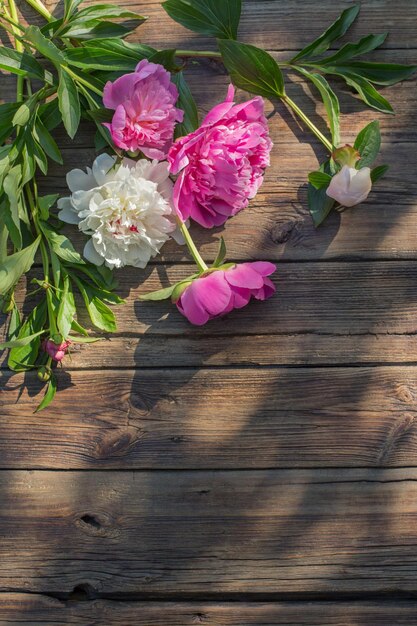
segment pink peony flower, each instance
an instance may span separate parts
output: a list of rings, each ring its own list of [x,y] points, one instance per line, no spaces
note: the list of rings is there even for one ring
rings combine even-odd
[[[184,112],[174,106],[178,98],[178,91],[175,85],[170,81],[170,74],[162,66],[143,59],[136,67],[135,72],[124,75],[113,82],[109,82],[104,86],[103,102],[106,107],[115,110],[112,122],[104,125],[108,127],[115,145],[122,149],[134,152],[140,149],[148,158],[161,160],[165,158],[172,143],[175,124],[182,121]]]
[[[169,151],[168,158],[171,173],[176,174],[181,171],[174,187],[174,204],[179,215],[184,221],[190,217],[203,226],[209,228],[223,224],[227,219],[246,207],[250,199],[255,196],[262,182],[264,170],[269,164],[269,154],[273,144],[269,137],[267,121],[264,115],[264,100],[260,97],[256,97],[242,104],[234,105],[234,87],[230,85],[226,100],[212,109],[205,118],[200,128],[188,135],[177,140]]]
[[[67,340],[60,343],[56,343],[50,338],[43,342],[42,347],[52,359],[58,362],[62,361],[66,354],[67,349],[71,342]]]
[[[275,286],[268,277],[276,270],[276,266],[268,262],[239,263],[228,269],[220,269],[205,275],[200,276],[187,286],[176,303],[179,310],[192,324],[203,325],[210,319],[227,314],[233,309],[237,309],[246,306],[252,297],[259,300],[264,300],[272,296],[275,291]]]

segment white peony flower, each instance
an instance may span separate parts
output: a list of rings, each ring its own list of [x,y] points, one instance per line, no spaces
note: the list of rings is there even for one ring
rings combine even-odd
[[[152,257],[156,256],[175,229],[175,215],[172,203],[173,184],[169,178],[168,163],[142,159],[136,162],[125,157],[120,163],[116,163],[116,158],[103,153],[95,159],[91,169],[87,167],[87,173],[79,169],[74,169],[67,174],[67,183],[72,196],[58,200],[59,218],[65,222],[78,225],[79,229],[90,237],[84,249],[84,258],[97,265],[105,264],[111,268],[118,268],[129,265],[143,269]]]
[[[345,207],[351,207],[356,205],[365,200],[371,191],[372,185],[370,167],[364,167],[358,170],[345,164],[340,171],[332,179],[326,191],[327,195],[335,200]]]

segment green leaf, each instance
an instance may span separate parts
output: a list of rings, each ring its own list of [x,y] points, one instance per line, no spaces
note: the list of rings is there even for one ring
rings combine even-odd
[[[8,246],[9,233],[4,221],[0,217],[0,265],[7,258]]]
[[[48,156],[54,161],[62,165],[63,161],[61,153],[55,141],[52,136],[39,118],[38,118],[35,124],[34,136],[37,142]]]
[[[297,70],[312,82],[319,91],[325,107],[329,122],[333,145],[336,146],[340,143],[340,107],[338,99],[327,81],[322,75],[311,72],[299,67]]]
[[[100,39],[86,41],[82,47],[98,49],[125,56],[129,56],[138,63],[142,58],[147,58],[157,51],[153,48],[143,44],[126,42],[126,41],[120,39],[104,38]]]
[[[7,257],[0,267],[0,294],[5,295],[9,290],[15,286],[21,276],[29,270],[33,263],[36,252],[40,242],[41,237],[39,236],[34,242],[25,248]]]
[[[387,165],[382,165],[375,167],[371,172],[371,178],[373,185],[378,180],[383,177],[389,168],[389,166]]]
[[[227,251],[226,249],[226,245],[223,237],[222,235],[220,239],[219,250],[215,260],[213,264],[213,267],[219,267],[223,262],[226,256]]]
[[[381,141],[379,122],[375,120],[362,129],[357,136],[353,146],[359,153],[361,157],[360,161],[358,163],[358,168],[372,165],[378,155],[380,149]]]
[[[25,38],[33,44],[33,45],[40,54],[51,61],[58,69],[66,63],[64,56],[60,50],[50,39],[46,38],[38,27],[32,25],[27,28],[25,32]]]
[[[92,293],[92,289],[80,280],[76,278],[76,283],[80,291],[92,323],[98,328],[104,331],[110,332],[114,332],[117,330],[115,317],[113,312],[105,303]]]
[[[57,317],[57,324],[59,333],[65,338],[67,338],[71,329],[73,321],[76,311],[76,307],[73,293],[71,287],[69,277],[65,275],[64,282],[64,288],[60,297],[60,302]]]
[[[21,324],[21,318],[19,310],[15,303],[10,314],[8,331],[7,336],[8,341],[15,339],[18,335]]]
[[[359,42],[353,43],[348,43],[343,46],[334,54],[319,60],[322,65],[328,65],[341,64],[355,57],[369,52],[381,46],[389,33],[381,33],[383,34],[373,35],[371,34],[362,38]]]
[[[84,46],[65,50],[65,56],[69,64],[81,69],[92,70],[99,70],[108,71],[110,67],[114,71],[133,72],[139,60],[131,56],[114,52],[98,47]]]
[[[178,72],[182,67],[175,62],[176,50],[174,49],[164,49],[156,52],[149,57],[149,61],[155,63],[162,65],[170,72]]]
[[[77,22],[95,19],[102,20],[117,18],[121,18],[145,21],[147,18],[137,13],[123,8],[123,7],[111,4],[95,4],[80,10],[77,13],[70,23],[73,24]]]
[[[34,339],[45,332],[43,329],[34,334],[4,342],[0,344],[0,350],[16,348],[24,347],[31,343]]]
[[[44,396],[42,400],[34,412],[36,413],[41,411],[47,407],[51,403],[55,396],[57,389],[57,384],[56,377],[51,373],[51,377],[47,385],[46,391]]]
[[[167,0],[161,4],[165,10],[172,19],[188,29],[198,33],[225,39],[236,39],[240,19],[241,9],[241,0]]]
[[[12,120],[12,125],[15,126],[25,126],[29,119],[31,114],[31,110],[27,104],[23,103],[16,112]]]
[[[118,37],[124,37],[128,35],[131,29],[128,28],[120,24],[97,20],[90,20],[77,23],[65,30],[61,37],[75,39],[81,41],[91,39],[96,39]]]
[[[102,123],[111,121],[114,115],[114,110],[103,108],[99,108],[101,109],[97,109],[89,110],[88,112],[89,116],[96,122],[101,124]]]
[[[47,173],[48,167],[48,163],[46,155],[43,149],[40,145],[35,139],[33,135],[30,135],[27,139],[27,145],[29,154],[33,156],[38,166],[44,175]]]
[[[40,64],[36,60],[34,57],[26,52],[20,52],[8,47],[0,46],[0,68],[18,75],[25,76],[32,78],[37,78],[43,80],[45,77],[45,72]]]
[[[67,21],[76,11],[78,6],[80,5],[83,0],[64,0],[64,19]]]
[[[240,43],[229,40],[219,40],[218,45],[223,58],[224,63],[234,84],[239,87],[252,93],[268,97],[281,97],[285,94],[283,76],[275,60],[266,52],[254,46]]]
[[[62,69],[59,73],[59,85],[58,89],[59,109],[61,113],[63,122],[67,132],[71,139],[73,139],[77,131],[79,125],[81,112],[78,91],[73,79]]]
[[[38,116],[42,121],[43,124],[48,131],[54,130],[62,121],[62,116],[59,109],[59,100],[57,97],[49,102],[41,105],[38,110]]]
[[[321,68],[324,72],[334,74],[343,77],[348,85],[357,91],[362,100],[369,106],[385,113],[393,113],[393,109],[389,102],[365,79],[358,75],[352,74],[341,67],[331,68],[325,68]]]
[[[141,294],[138,296],[139,300],[144,301],[157,301],[164,300],[170,298],[174,290],[179,283],[170,286],[156,291],[150,292],[146,294]]]
[[[183,122],[176,125],[175,132],[175,138],[180,137],[192,132],[198,128],[199,120],[197,106],[182,72],[179,72],[172,77],[172,82],[174,82],[178,89],[179,95],[176,105],[179,108],[184,111],[184,117]]]
[[[308,200],[309,208],[315,227],[318,227],[325,219],[331,211],[335,203],[333,199],[327,196],[325,188],[317,189],[309,182],[308,189]],[[330,175],[330,166],[328,161],[321,165],[319,171]]]
[[[9,200],[4,194],[0,197],[1,206],[2,210],[2,219],[5,225],[11,240],[16,249],[20,249],[22,246],[22,236],[20,224],[20,219],[16,225],[15,220],[15,216],[12,212]]]
[[[321,35],[309,45],[303,49],[292,59],[291,64],[302,58],[320,55],[327,50],[331,44],[331,43],[345,34],[358,15],[360,9],[360,5],[355,5],[345,10],[344,10],[337,20]]]
[[[17,165],[10,169],[3,182],[3,188],[8,198],[9,203],[4,205],[4,216],[6,225],[8,228],[13,241],[16,246],[20,248],[22,244],[20,224],[19,207],[18,201],[20,193],[20,188],[22,176],[22,169],[20,165]]]
[[[13,132],[13,126],[12,121],[14,118],[16,111],[20,108],[20,103],[5,103],[0,105],[0,145],[3,144],[6,139],[8,139]],[[0,162],[1,164],[5,157],[0,153]],[[0,165],[0,175],[2,171],[2,166]]]
[[[364,61],[352,61],[347,67],[345,63],[345,68],[355,74],[359,75],[363,78],[375,84],[389,86],[410,78],[417,70],[417,66],[398,64],[381,63]]]
[[[38,197],[38,203],[39,213],[42,220],[47,220],[49,217],[50,208],[54,205],[59,197],[59,194],[49,194],[51,195],[41,196]]]
[[[324,172],[318,171],[314,171],[316,172],[311,172],[308,176],[309,183],[316,189],[327,188],[330,183],[332,177],[328,174]]]
[[[27,143],[22,149],[22,187],[33,178],[36,170],[36,163],[34,158],[33,151],[29,152]]]
[[[81,256],[74,248],[70,240],[64,235],[58,233],[50,227],[48,223],[41,221],[40,226],[52,249],[58,257],[71,263],[83,264],[85,263]]]
[[[9,353],[8,362],[8,367],[15,371],[23,371],[34,366],[37,358],[40,346],[40,336],[44,331],[44,327],[46,323],[47,313],[46,299],[43,299],[31,312],[26,320],[19,328],[17,335],[17,340],[23,340],[28,337],[33,337],[28,343],[19,347],[12,348]]]

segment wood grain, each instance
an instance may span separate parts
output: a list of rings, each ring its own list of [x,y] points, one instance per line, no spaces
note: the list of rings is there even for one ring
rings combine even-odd
[[[266,302],[253,302],[248,307],[225,318],[212,321],[202,328],[191,326],[170,301],[145,303],[138,300],[139,295],[162,287],[186,277],[193,271],[192,266],[157,266],[142,272],[129,267],[119,272],[119,293],[127,299],[124,305],[115,308],[118,321],[118,334],[98,343],[73,347],[71,360],[66,363],[66,369],[93,368],[228,365],[312,365],[372,363],[396,363],[417,361],[417,343],[416,326],[417,304],[415,289],[417,268],[412,262],[371,262],[369,263],[279,263],[274,278],[278,293]],[[23,285],[16,295],[19,305],[24,301],[25,290]],[[25,305],[28,311],[34,302],[29,300]],[[84,316],[81,321],[88,326],[89,322]]]
[[[60,391],[52,407],[34,416],[40,389],[35,373],[25,376],[1,372],[0,409],[0,623],[11,625],[189,626],[200,623],[215,626],[410,626],[417,621],[417,603],[403,599],[416,593],[417,449],[417,351],[415,285],[417,240],[415,160],[417,117],[416,78],[383,91],[398,113],[391,118],[367,109],[341,87],[343,141],[350,142],[364,125],[376,117],[381,123],[383,141],[380,162],[390,163],[389,173],[362,207],[332,216],[323,228],[314,231],[306,206],[305,176],[323,159],[324,151],[280,104],[265,103],[275,146],[263,186],[250,207],[213,233],[194,227],[193,234],[207,261],[215,257],[220,234],[224,232],[230,259],[279,259],[276,297],[200,329],[190,327],[169,304],[137,304],[138,294],[186,275],[191,268],[184,249],[168,244],[160,261],[145,272],[120,271],[120,292],[128,302],[118,310],[119,332],[109,340],[75,350],[67,369],[58,371]],[[313,40],[351,1],[317,6],[316,0],[245,0],[239,39],[269,49],[280,60]],[[414,4],[406,0],[390,3],[366,0],[348,39],[356,40],[369,32],[391,31],[383,49],[369,57],[389,62],[417,62]],[[156,0],[121,2],[151,17],[131,38],[161,47],[213,49],[213,40],[190,33],[170,20]],[[53,167],[40,189],[65,193],[65,171],[90,164],[94,156],[91,127],[84,126],[72,145],[58,128],[55,135],[63,150],[66,168]],[[202,115],[224,96],[228,79],[219,63],[205,60],[185,70]],[[287,76],[288,92],[325,132],[323,109],[299,79]],[[0,99],[13,99],[14,82],[0,73]],[[84,239],[68,230],[81,250]],[[34,15],[22,6],[22,21]],[[17,298],[22,303],[25,287],[22,283]]]
[[[155,472],[99,472],[3,471],[0,476],[2,542],[0,546],[0,590],[29,590],[40,593],[68,593],[81,584],[100,594],[136,593],[177,595],[228,593],[251,594],[360,592],[415,591],[415,529],[417,517],[417,469],[385,470],[312,470]]]
[[[215,468],[357,467],[417,466],[417,367],[279,369],[259,367],[255,369],[176,369],[58,372],[59,392],[53,404],[39,415],[31,413],[40,399],[40,384],[35,375],[21,376],[3,375],[0,426],[0,458],[2,468],[160,469]]]
[[[80,625],[131,626],[193,626],[200,624],[207,626],[325,626],[394,626],[409,626],[415,621],[417,613],[417,603],[399,601],[394,603],[378,602],[346,602],[244,603],[233,603],[191,602],[186,603],[138,602],[117,602],[98,600],[87,602],[65,602],[44,596],[3,592],[0,596],[0,618],[6,626],[71,626]]]

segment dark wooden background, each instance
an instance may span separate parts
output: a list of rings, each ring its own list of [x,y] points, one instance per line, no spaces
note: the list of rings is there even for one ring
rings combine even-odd
[[[0,624],[138,626],[280,626],[411,625],[417,623],[417,392],[417,200],[417,102],[416,79],[385,90],[396,111],[395,117],[372,112],[341,89],[343,139],[350,142],[369,120],[380,118],[383,141],[380,162],[390,164],[389,172],[361,207],[333,216],[316,232],[306,209],[305,177],[324,156],[322,147],[280,106],[267,105],[275,147],[262,189],[248,209],[229,221],[224,230],[231,260],[264,259],[278,261],[276,297],[199,328],[192,327],[168,304],[138,304],[137,295],[188,273],[190,261],[181,247],[166,246],[163,257],[144,271],[119,271],[120,291],[128,303],[118,309],[119,332],[104,341],[77,349],[58,374],[60,391],[52,407],[34,416],[40,388],[35,376],[10,376],[3,364],[0,427]],[[285,59],[313,39],[350,1],[245,0],[239,37]],[[390,30],[379,60],[417,63],[417,1],[366,0],[350,38]],[[171,22],[157,1],[124,2],[150,17],[134,37],[157,47],[213,49],[213,41],[194,35]],[[217,61],[201,61],[186,70],[202,114],[224,98],[228,80]],[[43,187],[65,193],[64,173],[72,167],[89,165],[94,157],[91,127],[85,127],[72,145],[58,132],[66,168],[54,168]],[[324,130],[321,107],[297,78],[287,90]],[[221,230],[192,229],[206,259],[214,259]],[[0,98],[13,99],[14,80],[0,75]],[[29,9],[23,8],[23,18],[34,18]]]

